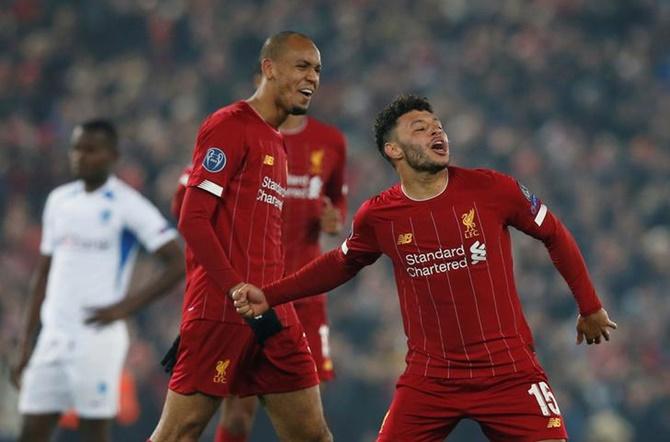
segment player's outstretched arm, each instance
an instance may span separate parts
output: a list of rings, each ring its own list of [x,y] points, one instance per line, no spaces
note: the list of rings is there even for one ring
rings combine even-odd
[[[617,324],[609,318],[607,311],[602,308],[596,312],[586,316],[579,315],[577,319],[577,326],[576,324],[577,335],[576,344],[579,345],[585,340],[588,345],[601,343],[601,337],[608,341],[610,340],[610,333],[609,329],[617,329]]]
[[[162,271],[149,283],[141,287],[136,293],[132,293],[120,301],[111,305],[100,308],[93,309],[90,315],[86,320],[86,324],[103,326],[115,321],[126,318],[167,293],[183,278],[185,271],[183,254],[176,240],[171,240],[157,250],[155,254],[163,263]]]
[[[51,263],[51,256],[41,255],[30,283],[30,291],[29,302],[26,313],[14,361],[11,367],[10,376],[11,383],[18,389],[20,388],[22,373],[29,360],[33,350],[33,345],[39,325],[40,310],[45,297],[47,281]]]

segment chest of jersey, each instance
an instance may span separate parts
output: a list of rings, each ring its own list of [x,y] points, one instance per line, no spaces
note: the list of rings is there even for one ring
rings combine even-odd
[[[249,143],[249,148],[245,159],[240,167],[239,171],[231,181],[223,198],[227,205],[235,206],[236,210],[247,211],[258,209],[267,205],[281,213],[286,195],[286,179],[287,169],[286,154],[282,145],[273,140],[268,140],[260,138]]]
[[[287,142],[288,169],[287,190],[287,198],[297,200],[316,200],[321,197],[322,189],[325,182],[327,182],[333,172],[334,154],[326,146],[312,143],[302,142]]]
[[[488,268],[490,255],[487,249],[497,244],[503,228],[496,214],[485,200],[474,198],[461,198],[457,201],[451,201],[446,197],[432,204],[408,203],[400,210],[389,212],[388,218],[376,224],[376,235],[383,252],[393,259],[397,269],[403,268],[410,278],[422,278],[442,274],[459,275]]]
[[[82,191],[68,198],[64,199],[56,209],[51,221],[53,230],[55,252],[78,253],[103,253],[115,248],[118,243],[120,235],[123,229],[123,223],[120,211],[112,197],[99,194],[87,194]]]

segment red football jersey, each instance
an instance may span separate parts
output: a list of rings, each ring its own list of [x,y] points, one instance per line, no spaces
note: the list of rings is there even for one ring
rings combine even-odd
[[[544,242],[554,264],[569,286],[583,316],[596,312],[601,306],[576,243],[568,231],[538,198],[511,178],[490,170],[472,170],[449,166],[449,181],[444,191],[433,198],[417,201],[406,196],[398,184],[365,202],[355,215],[351,235],[340,247],[317,258],[297,272],[263,288],[271,305],[278,305],[337,287],[353,277],[361,268],[374,262],[383,253],[392,260],[408,348],[406,373],[445,378],[468,378],[499,375],[540,369],[534,356],[532,335],[524,317],[515,287],[509,227],[513,227]]]
[[[343,134],[336,128],[325,124],[311,117],[307,117],[305,126],[293,131],[282,131],[288,156],[288,184],[283,216],[284,217],[283,234],[286,260],[285,269],[287,273],[293,272],[321,254],[319,240],[321,231],[320,222],[324,196],[328,197],[336,208],[340,210],[343,220],[346,215],[346,194],[345,179],[346,143]]]
[[[467,378],[508,374],[536,368],[532,335],[524,316],[515,286],[509,226],[514,227],[544,242],[556,266],[570,287],[583,314],[593,313],[601,307],[591,283],[582,257],[573,239],[560,222],[537,197],[511,178],[493,171],[449,167],[449,180],[446,189],[434,198],[418,201],[406,197],[399,184],[364,203],[355,216],[351,235],[336,254],[330,253],[320,259],[340,281],[353,276],[358,269],[385,254],[392,260],[405,331],[408,338],[407,373],[447,378]],[[330,279],[312,277],[305,272],[311,266],[323,275],[324,269],[311,263],[306,269],[284,280],[286,284],[276,283],[266,291],[278,301],[287,292],[306,293],[314,288],[307,281]]]
[[[284,253],[281,238],[282,208],[286,192],[287,163],[282,135],[264,120],[243,100],[216,111],[202,124],[197,137],[192,164],[193,169],[186,186],[211,193],[220,199],[215,214],[211,220],[216,237],[232,269],[242,280],[260,286],[283,276]],[[237,314],[230,298],[207,272],[201,262],[209,257],[197,257],[188,243],[189,232],[182,232],[186,238],[187,284],[183,308],[183,320],[202,318],[242,324],[243,319]],[[276,310],[284,325],[297,322],[293,307],[288,304]],[[188,204],[185,200],[180,218],[188,217]]]

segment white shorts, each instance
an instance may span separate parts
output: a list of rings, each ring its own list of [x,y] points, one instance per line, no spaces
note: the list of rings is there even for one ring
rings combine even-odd
[[[114,417],[118,411],[120,379],[129,341],[126,325],[121,321],[110,326],[99,329],[86,328],[74,334],[53,330],[42,330],[34,351],[23,375],[22,384],[19,396],[19,411],[23,414],[46,414],[63,412],[73,408],[80,417],[97,419]]]

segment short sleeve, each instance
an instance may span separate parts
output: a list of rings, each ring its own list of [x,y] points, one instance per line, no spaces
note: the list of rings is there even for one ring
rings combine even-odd
[[[234,177],[245,158],[247,147],[244,141],[244,123],[231,115],[222,119],[215,120],[211,117],[203,123],[197,138],[193,158],[193,169],[188,182],[188,186],[198,187],[220,197],[230,180]]]
[[[53,254],[55,246],[54,229],[54,196],[52,192],[48,197],[42,215],[42,236],[40,246],[40,253],[46,256],[50,256]]]
[[[155,206],[139,193],[135,193],[124,200],[128,204],[125,208],[124,218],[126,225],[142,244],[146,250],[153,253],[168,242],[176,238],[177,234],[160,212]]]
[[[370,209],[369,211],[370,202],[366,201],[358,210],[354,216],[350,236],[342,243],[341,250],[345,256],[355,253],[372,253],[379,254],[381,251],[371,222]]]

